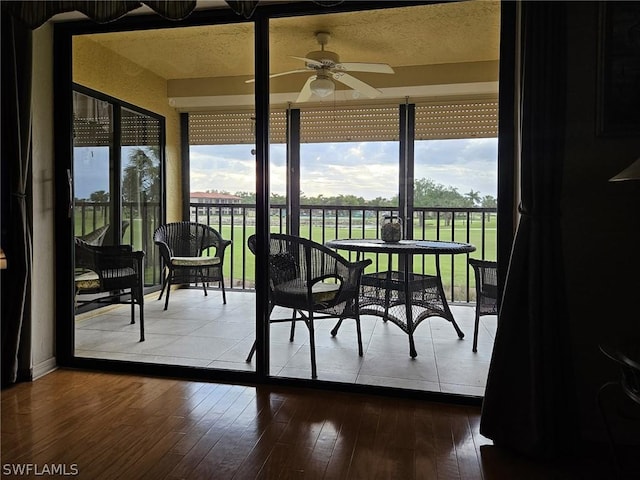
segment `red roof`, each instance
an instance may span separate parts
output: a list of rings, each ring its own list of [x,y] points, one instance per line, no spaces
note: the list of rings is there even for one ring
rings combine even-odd
[[[200,198],[213,199],[236,200],[241,200],[241,198],[230,194],[225,193],[213,192],[190,192],[190,198]]]

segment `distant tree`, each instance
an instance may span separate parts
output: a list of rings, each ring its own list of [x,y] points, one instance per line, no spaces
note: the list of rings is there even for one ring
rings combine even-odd
[[[484,208],[496,208],[497,206],[497,199],[494,197],[490,195],[486,195],[482,197],[481,202],[481,206]]]
[[[469,192],[464,195],[465,198],[469,203],[471,207],[477,206],[480,202],[481,200],[479,191],[474,191],[472,188]]]
[[[301,192],[300,200],[301,204],[310,205],[326,205],[330,204],[329,199],[325,198],[323,194],[319,194],[318,196],[314,197],[308,197],[303,193]]]
[[[366,204],[366,200],[362,197],[358,197],[354,195],[339,195],[338,197],[334,197],[335,201],[334,205],[345,206],[361,206]]]
[[[89,197],[89,201],[99,203],[108,203],[110,197],[109,193],[103,190],[97,190],[99,191],[92,192]]]
[[[419,207],[473,207],[479,205],[493,207],[497,204],[493,196],[480,197],[480,192],[472,190],[462,196],[455,187],[437,183],[427,177],[414,181],[414,206]],[[301,191],[300,200],[302,205],[320,206],[325,205],[336,206],[390,207],[397,208],[399,201],[398,194],[390,198],[378,197],[366,201],[363,197],[349,194],[342,194],[335,196],[327,196],[320,194],[313,196],[308,196]],[[244,203],[255,203],[256,199],[255,193],[242,191],[238,191],[234,195],[241,198]],[[270,202],[277,205],[285,205],[287,200],[285,195],[271,193]],[[451,214],[443,214],[448,224],[451,219]]]
[[[490,195],[485,195],[481,200],[481,206],[484,208],[496,208],[497,206],[497,199],[494,197]],[[490,221],[491,219],[491,213],[487,213],[487,220]]]
[[[371,200],[365,203],[370,206],[380,206],[382,207],[393,206],[397,205],[397,202],[395,203],[391,200],[381,197],[376,197],[375,199]],[[397,199],[397,196],[393,198]]]
[[[247,203],[252,204],[256,203],[256,194],[253,192],[239,191],[234,193],[234,195],[242,199],[242,203]]]
[[[459,193],[455,187],[439,184],[428,178],[416,179],[414,185],[414,202],[415,206],[428,207],[459,207],[464,206],[464,197]]]
[[[160,174],[159,152],[158,147],[138,147],[133,149],[129,155],[127,164],[124,168],[123,173],[122,193],[123,201],[128,202],[140,203],[145,202],[160,202]]]
[[[272,204],[279,205],[286,205],[287,201],[285,195],[271,193],[270,199],[270,203]]]

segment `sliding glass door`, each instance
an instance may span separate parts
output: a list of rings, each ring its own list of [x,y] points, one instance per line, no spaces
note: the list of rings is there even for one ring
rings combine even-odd
[[[147,256],[145,264],[145,285],[158,285],[160,277],[159,266],[153,240],[153,232],[161,224],[162,188],[162,136],[161,121],[148,115],[122,107],[120,118],[121,131],[120,154],[121,164],[119,180],[121,186],[120,227],[119,237],[122,243],[132,245],[135,250],[145,251]]]
[[[96,244],[102,242],[112,243],[113,231],[109,232],[110,227],[114,222],[114,210],[111,203],[115,197],[112,187],[114,181],[112,164],[113,153],[112,142],[114,126],[114,113],[112,104],[75,91],[73,96],[74,132],[73,166],[74,205],[74,235]]]
[[[478,205],[477,191],[491,201],[493,192],[472,184],[447,184],[443,190],[458,189],[471,204],[445,206],[427,194],[441,183],[433,148],[454,136],[474,145],[495,142],[496,131],[459,131],[463,123],[496,123],[499,5],[491,2],[448,2],[358,11],[327,10],[326,14],[292,16],[277,8],[246,22],[234,16],[197,15],[178,26],[159,24],[158,28],[82,31],[73,37],[74,125],[74,234],[111,244],[125,243],[145,252],[145,284],[158,285],[161,265],[151,238],[157,223],[189,220],[209,225],[231,241],[223,265],[227,297],[224,303],[215,283],[206,297],[198,285],[176,290],[167,309],[151,295],[145,305],[147,340],[140,343],[124,315],[92,319],[76,326],[76,356],[205,369],[221,369],[243,378],[241,371],[305,380],[310,378],[311,337],[302,322],[293,337],[290,322],[261,324],[268,306],[266,261],[252,252],[247,242],[253,233],[285,232],[325,243],[337,238],[376,239],[385,216],[401,216],[406,239],[472,241],[481,232],[480,255],[490,257],[486,218],[495,222],[495,208]],[[318,322],[315,340],[319,380],[476,395],[482,394],[484,384],[477,378],[462,378],[453,360],[471,352],[450,330],[437,337],[445,322],[436,318],[425,323],[416,333],[420,356],[410,358],[405,331],[373,315],[363,315],[363,356],[355,349],[355,329],[345,328],[332,337],[333,322]],[[471,280],[465,257],[447,270],[448,290],[467,331],[472,331]],[[379,254],[366,273],[400,269],[397,258]],[[446,164],[451,171],[475,160],[468,154]],[[412,269],[432,270],[431,264],[416,257]],[[257,356],[250,356],[256,338],[265,340]],[[467,103],[483,107],[470,116]],[[356,254],[340,252],[354,261]],[[271,76],[266,93],[265,82],[268,72]]]
[[[142,281],[146,290],[160,283],[160,267],[152,237],[155,229],[162,221],[164,120],[159,116],[82,87],[76,87],[73,93],[73,161],[69,176],[73,197],[71,212],[75,246],[74,255],[75,354],[79,356],[101,357],[119,344],[118,334],[128,341],[137,340],[138,325],[99,315],[96,309],[117,303],[119,290],[105,291],[104,271],[97,256],[90,258],[91,249],[82,249],[77,240],[83,240],[82,247],[130,245],[134,251],[146,251]],[[103,326],[110,323],[120,325],[121,332],[106,332]],[[112,268],[127,268],[122,265],[116,265]]]

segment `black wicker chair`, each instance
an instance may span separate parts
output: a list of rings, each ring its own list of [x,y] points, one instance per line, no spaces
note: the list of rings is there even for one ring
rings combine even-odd
[[[105,246],[97,246],[89,244],[79,238],[75,238],[75,276],[76,304],[80,305],[107,300],[111,303],[131,303],[131,324],[135,324],[135,304],[139,305],[140,341],[144,341],[144,302],[143,281],[144,271],[143,267],[144,251],[133,251],[131,245]],[[78,295],[93,294],[93,298],[85,301],[78,299]],[[125,290],[130,290],[130,301],[125,301],[121,298],[126,294]]]
[[[497,280],[497,262],[476,259],[470,258],[469,265],[473,268],[475,276],[476,294],[476,303],[473,344],[472,351],[477,353],[477,346],[479,323],[480,316],[489,315],[498,315],[498,304],[499,298]]]
[[[597,394],[597,401],[601,416],[604,423],[617,478],[637,478],[637,460],[630,462],[623,445],[616,446],[614,430],[610,424],[613,419],[631,429],[635,447],[633,451],[637,450],[637,434],[640,421],[640,339],[630,339],[618,346],[600,345],[600,351],[609,359],[615,362],[619,369],[619,380],[610,381],[601,386]],[[608,415],[603,393],[611,387],[625,395],[621,398],[617,395],[610,399],[616,398],[614,411],[615,415]],[[628,470],[635,468],[635,476],[631,476]]]
[[[163,278],[162,287],[158,301],[166,290],[165,304],[164,309],[168,308],[171,285],[188,284],[201,282],[206,297],[207,294],[206,284],[210,282],[218,282],[222,291],[223,304],[226,304],[226,297],[223,270],[223,266],[225,250],[231,243],[231,241],[223,239],[221,235],[210,226],[198,223],[185,221],[165,224],[158,227],[154,233],[154,243],[158,245],[166,272]],[[203,255],[206,251],[209,255]]]
[[[257,245],[256,244],[257,240],[255,235],[250,235],[247,241],[248,249],[256,256]],[[291,320],[290,338],[289,341],[292,342],[294,341],[295,331],[295,325],[296,313],[294,310]],[[246,359],[247,363],[251,362],[254,353],[256,348],[256,342],[254,341],[251,349]],[[273,304],[269,301],[269,318],[273,309]]]
[[[297,320],[303,320],[309,331],[312,378],[317,378],[314,323],[315,319],[336,318],[354,318],[356,323],[359,356],[363,356],[359,311],[359,295],[361,275],[366,267],[371,263],[369,259],[357,262],[350,262],[328,248],[311,240],[284,234],[271,234],[269,245],[269,290],[270,314],[275,306],[293,309],[293,317],[279,319],[270,318],[270,323],[291,321],[294,325]],[[255,348],[255,342],[247,360],[250,361]],[[249,241],[250,249],[253,241],[255,251],[255,238]],[[292,325],[291,337],[294,330]]]
[[[84,235],[76,237],[88,244],[94,246],[100,246],[102,245],[111,225],[107,224],[92,231]]]
[[[97,246],[102,246],[109,236],[110,229],[110,225],[108,224],[98,228],[91,232],[77,237],[85,242],[90,245]],[[117,242],[118,244],[125,243],[124,240],[125,235],[130,223],[129,221],[122,221],[122,238],[123,242]],[[109,243],[113,243],[113,239],[109,238]]]

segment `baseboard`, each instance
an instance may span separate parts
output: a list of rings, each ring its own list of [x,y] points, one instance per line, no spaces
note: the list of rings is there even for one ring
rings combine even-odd
[[[34,366],[32,370],[32,374],[33,380],[35,380],[57,369],[57,362],[55,357],[52,357]]]

